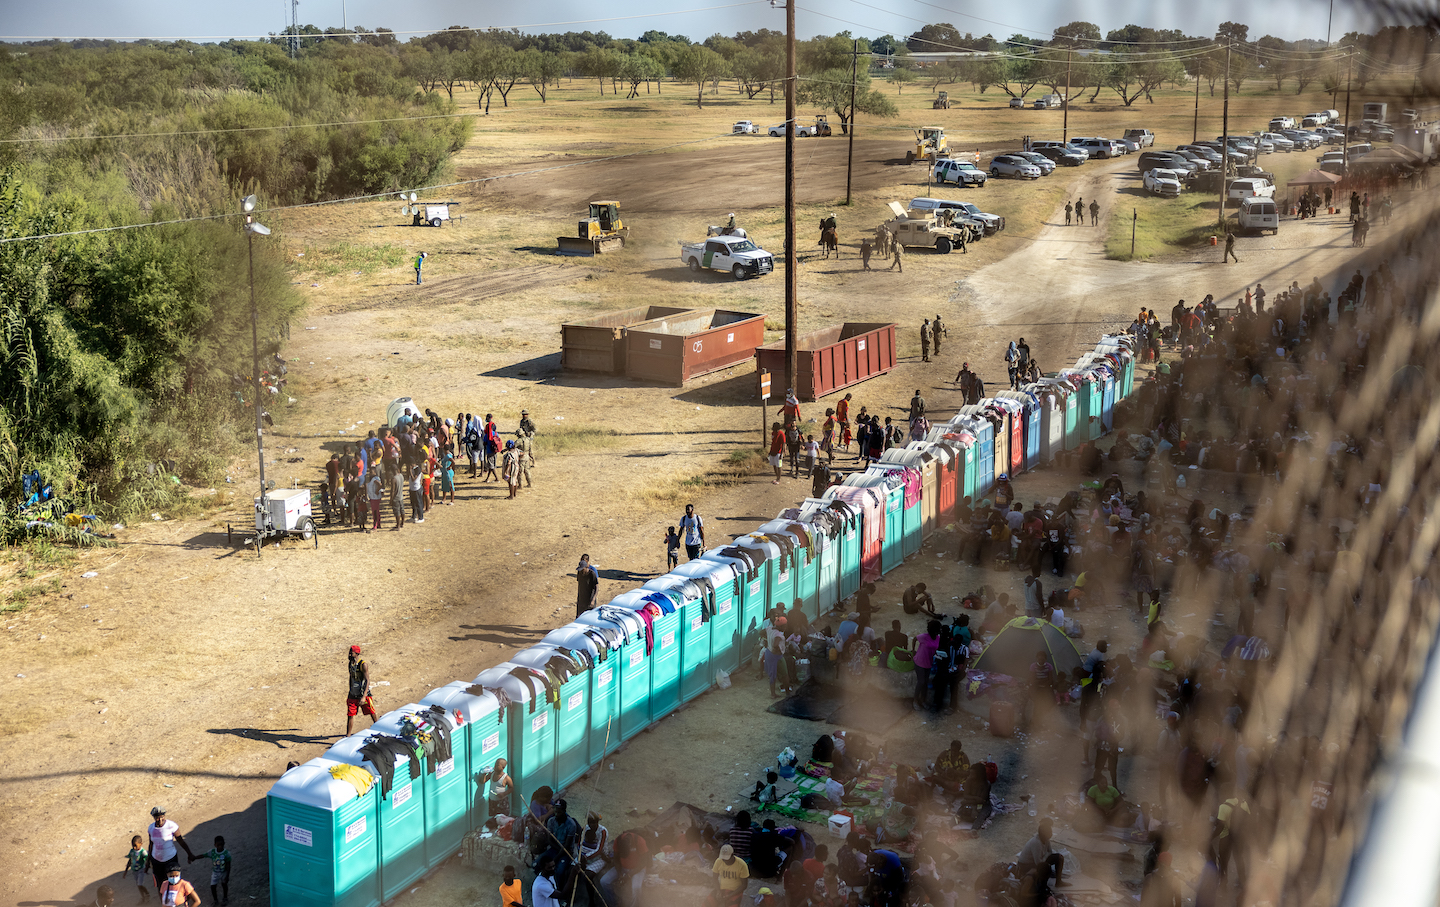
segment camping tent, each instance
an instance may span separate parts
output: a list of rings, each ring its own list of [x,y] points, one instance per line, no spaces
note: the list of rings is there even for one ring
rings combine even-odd
[[[1043,650],[1049,653],[1052,663],[1058,672],[1067,677],[1082,664],[1082,656],[1070,638],[1061,630],[1049,622],[1038,618],[1020,617],[1012,620],[1000,631],[970,667],[972,671],[1007,674],[1013,677],[1026,677],[1037,652]]]

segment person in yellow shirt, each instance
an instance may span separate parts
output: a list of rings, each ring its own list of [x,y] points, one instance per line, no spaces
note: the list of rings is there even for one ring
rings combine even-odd
[[[499,888],[501,900],[500,907],[524,907],[522,893],[522,882],[516,875],[515,866],[508,865],[503,868],[503,880]]]
[[[717,901],[720,907],[731,907],[738,904],[748,883],[749,867],[745,861],[736,857],[733,846],[726,844],[721,847],[719,857],[713,865],[712,871],[717,878],[719,894]]]

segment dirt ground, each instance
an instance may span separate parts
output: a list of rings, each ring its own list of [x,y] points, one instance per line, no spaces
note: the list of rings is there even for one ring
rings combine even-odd
[[[267,474],[284,484],[319,485],[324,458],[383,419],[386,402],[407,395],[443,414],[492,412],[511,430],[524,406],[563,452],[541,455],[533,488],[512,504],[497,486],[462,478],[456,502],[399,531],[323,530],[318,550],[294,544],[256,554],[226,547],[226,523],[247,523],[254,458],[239,457],[206,520],[159,519],[123,529],[119,549],[84,552],[64,572],[62,589],[3,616],[0,755],[9,767],[0,794],[0,813],[12,828],[0,903],[66,905],[104,881],[115,885],[130,835],[142,832],[151,805],[165,805],[198,853],[223,833],[237,859],[232,887],[240,902],[267,902],[263,796],[288,761],[318,756],[343,730],[344,649],[364,644],[382,710],[402,705],[455,678],[469,678],[569,619],[578,554],[593,554],[606,599],[664,570],[662,534],[692,496],[717,542],[745,532],[805,495],[805,483],[754,476],[721,488],[706,482],[725,455],[759,444],[753,366],[741,364],[675,390],[559,370],[560,323],[646,302],[758,311],[783,324],[782,275],[737,284],[726,275],[690,275],[674,247],[735,210],[763,247],[780,252],[780,141],[755,138],[720,150],[678,151],[517,177],[459,193],[467,219],[438,230],[409,228],[393,202],[286,212],[272,219],[311,305],[286,346],[294,404],[281,408],[267,443]],[[863,273],[853,247],[882,217],[884,201],[925,194],[922,167],[907,168],[893,138],[856,141],[855,207],[831,207],[844,190],[842,139],[806,140],[801,178],[801,328],[886,318],[901,324],[900,365],[890,375],[854,388],[856,406],[899,417],[915,387],[942,418],[959,404],[953,376],[966,359],[995,387],[1004,383],[1003,344],[1023,334],[1047,371],[1068,365],[1104,331],[1122,328],[1142,304],[1167,311],[1176,298],[1232,298],[1259,279],[1269,287],[1349,273],[1345,217],[1285,223],[1280,235],[1239,241],[1240,265],[1220,266],[1218,248],[1156,264],[1104,261],[1104,227],[1063,227],[1065,197],[1098,197],[1107,218],[1134,170],[1125,160],[1062,171],[1036,184],[993,183],[984,190],[948,193],[1010,217],[1009,229],[960,255],[908,254],[904,273]],[[765,687],[743,676],[732,691],[708,695],[634,742],[578,796],[626,828],[628,807],[731,805],[780,746],[812,743],[817,727],[764,713]],[[1044,802],[1073,783],[1073,770],[1047,766],[1039,743],[990,741],[972,716],[937,723],[915,715],[893,733],[904,758],[926,762],[957,732],[1007,762],[1007,800],[1032,791]],[[551,252],[588,198],[619,197],[637,240],[621,254],[562,260]],[[916,576],[939,582],[942,601],[991,581],[926,552],[885,581],[890,597]],[[435,903],[473,903],[490,892],[490,877],[455,869],[429,885]],[[1031,832],[1024,814],[999,820],[963,873],[1017,848]],[[488,151],[483,130],[461,176],[533,169],[533,153]],[[830,210],[838,212],[845,254],[838,263],[813,257],[811,224]],[[952,332],[935,364],[919,363],[917,324],[940,312]],[[1040,474],[1020,479],[1021,496],[1074,485],[1074,477]],[[1099,618],[1127,647],[1138,637],[1126,612]],[[379,266],[353,253],[356,246],[390,249],[398,264]],[[430,253],[420,287],[402,258],[423,248]],[[1043,749],[1059,753],[1067,739],[1058,729]]]

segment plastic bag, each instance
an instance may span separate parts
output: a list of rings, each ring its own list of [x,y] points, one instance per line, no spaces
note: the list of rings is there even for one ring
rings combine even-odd
[[[794,748],[788,746],[777,755],[777,764],[781,766],[793,766],[797,764],[798,760]]]
[[[717,669],[715,673],[715,684],[717,688],[722,690],[731,688],[730,674],[722,669]]]

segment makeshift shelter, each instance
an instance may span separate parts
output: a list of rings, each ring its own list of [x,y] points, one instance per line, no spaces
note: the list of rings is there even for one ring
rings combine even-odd
[[[1341,175],[1317,169],[1312,169],[1301,175],[1288,181],[1286,185],[1290,187],[1303,186],[1314,186],[1321,187],[1341,182]]]
[[[1049,653],[1052,664],[1061,676],[1069,676],[1074,669],[1082,665],[1082,656],[1071,639],[1060,628],[1040,618],[1020,617],[1012,620],[1000,631],[970,667],[970,671],[1005,674],[1014,677],[1027,677],[1037,652],[1043,650]]]

